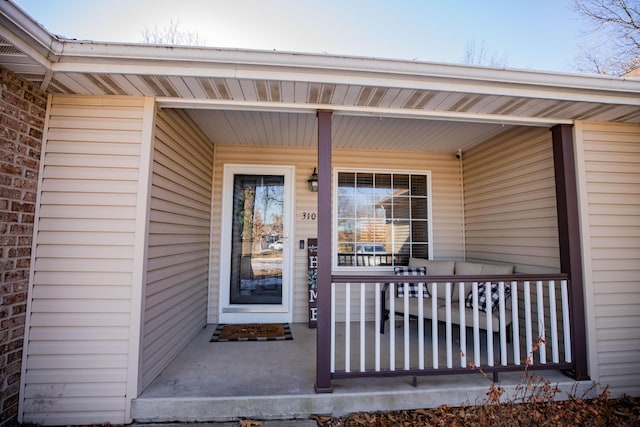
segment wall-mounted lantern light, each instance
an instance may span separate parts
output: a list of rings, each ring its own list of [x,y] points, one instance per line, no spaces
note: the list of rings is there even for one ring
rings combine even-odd
[[[314,192],[318,192],[318,177],[317,172],[315,167],[313,173],[310,177],[307,182],[308,182],[309,191]]]

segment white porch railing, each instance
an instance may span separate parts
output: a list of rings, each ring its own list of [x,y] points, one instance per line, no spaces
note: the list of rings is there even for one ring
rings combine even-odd
[[[423,298],[423,289],[419,286],[419,297],[395,297],[398,277],[374,277],[375,281],[361,276],[333,276],[331,289],[331,330],[330,371],[333,378],[363,376],[422,375],[472,372],[478,369],[488,372],[494,372],[523,369],[525,364],[537,369],[568,369],[572,367],[568,283],[565,275],[521,276],[472,277],[456,278],[402,277],[402,283],[426,281],[432,298]],[[497,300],[493,306],[490,297],[482,308],[479,302],[478,286],[485,282],[497,283]],[[471,308],[465,305],[469,297]]]

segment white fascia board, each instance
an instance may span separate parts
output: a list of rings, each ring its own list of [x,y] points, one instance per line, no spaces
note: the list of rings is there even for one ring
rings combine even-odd
[[[403,118],[444,120],[465,122],[503,124],[503,125],[552,126],[558,124],[573,124],[572,120],[562,119],[501,115],[479,114],[444,111],[417,110],[394,108],[382,108],[362,106],[353,106],[321,104],[279,103],[256,101],[198,100],[175,98],[156,98],[158,105],[163,108],[222,110],[251,111],[315,114],[319,110],[331,110],[334,115],[343,115],[392,118]]]
[[[365,73],[402,76],[411,80],[421,77],[477,81],[500,84],[517,84],[531,86],[550,86],[578,90],[635,91],[640,94],[640,80],[596,75],[573,74],[511,69],[503,69],[481,66],[434,63],[350,56],[336,56],[315,54],[216,48],[204,47],[182,47],[136,44],[65,41],[64,52],[65,59],[75,62],[83,57],[94,61],[100,57],[110,62],[114,60],[132,60],[138,65],[142,62],[157,61],[155,65],[181,70],[187,65],[198,67],[199,64],[208,67],[218,64],[224,67],[240,67],[247,66],[275,68],[279,74],[283,68],[307,70],[316,70],[324,75],[327,71]],[[168,63],[179,64],[172,67]]]

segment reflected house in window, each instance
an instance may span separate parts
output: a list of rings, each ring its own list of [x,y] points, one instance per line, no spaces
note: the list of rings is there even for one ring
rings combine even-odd
[[[407,265],[409,257],[428,258],[430,254],[429,229],[429,172],[415,173],[337,171],[337,187],[337,267],[371,267]]]

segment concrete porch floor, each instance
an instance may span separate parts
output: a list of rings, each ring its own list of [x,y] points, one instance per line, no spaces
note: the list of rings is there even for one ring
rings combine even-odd
[[[132,404],[132,417],[135,422],[218,422],[236,420],[242,417],[265,420],[304,419],[313,414],[330,414],[335,416],[362,411],[386,411],[437,407],[443,404],[458,406],[482,403],[491,382],[482,375],[441,375],[418,378],[418,387],[411,386],[412,377],[369,378],[332,380],[333,393],[316,394],[314,390],[315,377],[316,331],[308,328],[306,324],[291,324],[293,340],[262,342],[209,342],[216,325],[207,325]],[[539,373],[565,392],[577,388],[578,396],[592,385],[591,381],[577,383],[561,373],[552,370]],[[500,373],[500,385],[506,389],[507,394],[513,395],[516,386],[521,383],[521,373]],[[566,393],[561,393],[557,398],[566,398]]]

